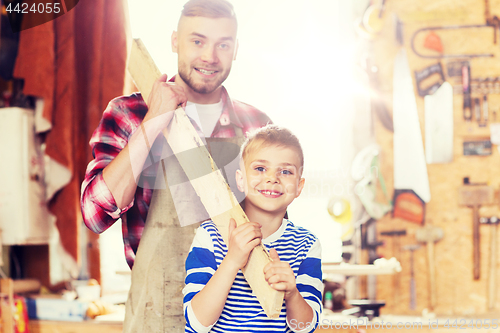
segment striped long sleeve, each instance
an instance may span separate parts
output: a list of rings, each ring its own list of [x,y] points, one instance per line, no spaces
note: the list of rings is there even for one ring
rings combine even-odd
[[[272,319],[267,317],[240,270],[227,297],[225,306],[218,321],[209,327],[203,326],[197,319],[191,307],[191,300],[205,285],[210,279],[218,268],[227,252],[227,247],[213,222],[204,222],[198,229],[186,261],[186,285],[183,291],[184,297],[184,312],[186,319],[186,332],[312,332],[316,329],[322,309],[321,301],[323,288],[321,266],[321,247],[318,239],[311,233],[305,229],[294,225],[289,220],[284,220],[281,227],[274,234],[263,240],[264,245],[269,249],[275,248],[281,260],[289,263],[296,277],[297,289],[313,310],[314,318],[312,322],[306,323],[287,322],[285,301],[283,304],[279,318]]]

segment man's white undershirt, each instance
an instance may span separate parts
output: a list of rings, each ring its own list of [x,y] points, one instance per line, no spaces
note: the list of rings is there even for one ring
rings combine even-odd
[[[221,99],[218,103],[212,104],[198,104],[187,102],[187,105],[185,109],[186,114],[192,119],[196,122],[201,129],[205,137],[210,137],[219,119],[222,112],[223,104]]]

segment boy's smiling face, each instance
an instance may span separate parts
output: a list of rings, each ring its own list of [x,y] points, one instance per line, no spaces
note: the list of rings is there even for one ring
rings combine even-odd
[[[236,178],[239,190],[245,193],[245,211],[250,210],[256,210],[282,216],[284,215],[288,206],[295,198],[299,196],[303,188],[305,180],[301,176],[301,166],[299,157],[297,151],[293,148],[282,146],[264,144],[248,153],[242,163],[242,170],[238,170],[236,174]]]

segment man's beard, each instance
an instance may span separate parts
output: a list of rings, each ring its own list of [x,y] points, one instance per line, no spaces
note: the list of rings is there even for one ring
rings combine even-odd
[[[178,73],[181,79],[195,92],[201,94],[209,94],[216,90],[226,79],[228,77],[230,70],[221,73],[217,81],[212,81],[209,83],[204,83],[203,80],[199,80],[202,82],[196,83],[192,76],[188,74],[188,69],[187,71],[188,66],[179,64]],[[196,71],[193,67],[192,72]]]

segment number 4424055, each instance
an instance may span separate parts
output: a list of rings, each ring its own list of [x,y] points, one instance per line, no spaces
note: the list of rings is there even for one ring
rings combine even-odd
[[[491,325],[490,323],[490,319],[486,319],[470,320],[463,319],[459,320],[457,319],[450,324],[450,320],[447,320],[444,325],[445,328],[449,328],[464,329],[468,328],[472,329],[476,328],[477,329],[488,329],[491,327],[492,329],[496,329],[499,327],[498,323],[498,319],[491,319]]]
[[[61,12],[60,3],[44,3],[32,4],[30,8],[28,3],[17,3],[13,9],[12,7],[12,3],[9,3],[6,9],[7,12],[10,13],[15,12],[23,14],[34,13],[54,13],[56,14]]]

